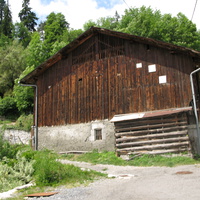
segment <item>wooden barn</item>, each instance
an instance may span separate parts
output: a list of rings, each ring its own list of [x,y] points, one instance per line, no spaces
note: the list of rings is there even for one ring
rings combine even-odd
[[[88,151],[93,149],[106,150],[115,150],[120,154],[160,153],[190,151],[191,145],[188,135],[188,126],[195,123],[193,116],[191,84],[190,79],[190,74],[200,66],[200,52],[186,48],[151,39],[108,30],[100,28],[92,27],[72,42],[63,48],[20,81],[21,84],[32,86],[36,87],[35,94],[35,142],[36,148],[44,148],[53,149],[57,151]],[[199,73],[194,74],[194,83],[195,93],[199,94],[200,89],[199,82]]]

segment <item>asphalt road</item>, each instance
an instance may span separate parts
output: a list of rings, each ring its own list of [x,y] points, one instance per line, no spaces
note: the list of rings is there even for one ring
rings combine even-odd
[[[59,193],[49,197],[32,198],[32,199],[43,200],[50,200],[54,199],[67,200],[200,200],[200,165],[194,165],[180,166],[171,168],[167,167],[138,167],[126,166],[126,167],[107,165],[93,165],[86,163],[75,162],[67,161],[61,161],[64,163],[70,163],[83,168],[84,169],[91,169],[102,172],[107,173],[111,177],[115,177],[110,179],[103,179],[96,181],[92,183],[88,186],[84,186],[75,188],[67,189],[63,187],[54,190]]]

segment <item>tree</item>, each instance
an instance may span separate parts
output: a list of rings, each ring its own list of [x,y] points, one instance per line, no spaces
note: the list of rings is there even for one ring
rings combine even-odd
[[[193,48],[200,51],[200,36],[198,31],[197,33],[196,25],[191,22],[186,16],[181,13],[178,14],[177,17],[173,17],[169,14],[161,15],[160,10],[153,11],[149,6],[148,8],[144,7],[131,9],[125,11],[125,15],[123,15],[118,27],[117,28],[118,31],[140,36],[147,37],[167,42],[182,46],[187,47]]]
[[[92,26],[96,26],[97,27],[98,26],[96,21],[95,23],[93,20],[92,20],[88,20],[83,26],[83,27],[85,31],[92,27]]]
[[[196,25],[191,22],[184,14],[180,13],[178,13],[177,17],[174,19],[172,20],[177,22],[173,34],[171,31],[172,39],[168,42],[181,46],[183,46],[195,49],[200,50],[200,35],[197,31]],[[167,28],[170,26],[170,22],[167,26]],[[163,23],[166,24],[165,20]],[[165,41],[167,40],[163,38]]]
[[[9,6],[10,5],[5,4],[3,12],[3,18],[1,22],[1,33],[2,33],[6,36],[10,38],[12,38],[12,28],[13,30],[12,17],[11,12]]]
[[[27,61],[27,66],[33,66],[35,68],[40,64],[46,60],[49,56],[47,52],[47,48],[44,44],[44,42],[40,39],[40,35],[39,32],[34,32],[32,35],[31,40],[26,50],[27,52],[26,63]]]
[[[27,67],[15,81],[15,84],[13,92],[16,104],[17,107],[20,112],[20,113],[24,114],[28,114],[33,113],[34,97],[34,91],[32,87],[24,87],[18,84],[18,81],[28,74],[29,73],[34,69],[34,66],[30,66],[32,67]]]
[[[135,35],[146,37],[150,37],[156,39],[160,39],[160,30],[158,30],[158,27],[161,17],[160,11],[156,10],[157,11],[153,11],[150,7],[147,8],[143,6],[144,7],[139,8],[129,9],[130,10],[125,10],[125,15],[123,15],[118,28],[119,31]]]
[[[1,50],[1,49],[5,49],[12,41],[12,40],[3,34],[0,34],[0,52]]]
[[[15,100],[13,96],[7,96],[2,99],[0,96],[0,116],[9,117],[13,116],[17,116],[18,114],[18,109],[17,109]]]
[[[71,42],[83,33],[83,30],[81,29],[69,29],[64,32],[62,37],[61,40],[62,41],[66,43],[66,45]]]
[[[11,94],[14,86],[14,83],[15,79],[19,77],[19,76],[25,68],[26,64],[24,49],[21,44],[20,44],[16,41],[14,41],[12,45],[8,45],[5,49],[0,49],[0,61],[1,59],[0,66],[0,96],[3,97],[7,93]]]
[[[1,26],[3,19],[4,15],[4,11],[5,5],[6,5],[5,0],[0,0],[0,26]]]
[[[95,22],[92,20],[87,21],[83,26],[84,28],[84,30],[88,30],[90,27],[94,26],[108,29],[112,30],[116,30],[118,26],[120,17],[118,13],[117,14],[117,10],[114,17],[102,17],[97,20],[97,22]]]
[[[69,24],[65,19],[64,15],[60,13],[55,14],[54,11],[47,16],[47,20],[45,21],[44,30],[45,33],[44,42],[45,47],[47,47],[47,52],[45,53],[49,55],[47,56],[51,56],[52,54],[52,49],[55,42],[59,43],[62,41],[63,35],[68,29],[69,28]]]
[[[58,40],[59,42],[63,34],[69,27],[69,23],[65,20],[65,16],[63,14],[59,13],[55,14],[54,11],[47,16],[47,19],[44,26],[45,36],[45,42],[50,45],[51,45]]]
[[[38,26],[37,29],[37,30],[40,34],[41,41],[42,39],[44,42],[44,36],[45,38],[44,34],[45,36],[44,30],[45,22],[41,21]]]
[[[31,39],[31,35],[27,27],[25,27],[25,26],[22,22],[20,23],[15,23],[14,28],[13,34],[15,39],[19,40],[23,46],[24,47],[26,48],[28,45]]]
[[[33,9],[29,7],[30,1],[31,0],[23,0],[22,6],[22,10],[20,11],[19,16],[20,19],[28,29],[28,30],[32,32],[32,31],[36,31],[35,26],[37,25],[36,21],[39,19],[37,18],[35,13],[31,11]]]
[[[9,24],[9,22],[7,23],[5,19],[5,15],[6,5],[7,7],[5,0],[0,0],[0,47],[4,48],[10,41],[11,36],[10,32],[11,34],[11,27],[8,27],[8,30],[5,25],[8,24],[10,25],[12,24]],[[11,22],[13,22],[12,21],[10,17],[10,22]],[[9,34],[5,33],[8,31]],[[6,31],[5,29],[6,27]]]

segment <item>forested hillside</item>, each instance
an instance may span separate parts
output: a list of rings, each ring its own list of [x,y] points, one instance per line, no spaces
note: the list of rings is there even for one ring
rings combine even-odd
[[[104,16],[96,21],[90,20],[83,25],[83,29],[76,30],[70,27],[70,22],[67,21],[62,13],[49,13],[45,21],[41,21],[32,10],[30,6],[30,0],[23,0],[22,9],[19,13],[20,22],[13,23],[12,18],[12,14],[6,0],[0,0],[0,118],[12,118],[16,119],[21,115],[27,115],[33,112],[33,89],[30,87],[23,87],[18,84],[18,80],[34,69],[48,58],[77,37],[86,30],[92,26],[95,26],[132,34],[164,41],[178,45],[195,49],[196,50],[200,50],[200,31],[197,30],[196,25],[191,22],[186,16],[181,13],[174,17],[169,14],[162,15],[159,10],[152,10],[150,7],[132,8],[125,10],[124,14],[121,16],[116,12],[115,16]]]

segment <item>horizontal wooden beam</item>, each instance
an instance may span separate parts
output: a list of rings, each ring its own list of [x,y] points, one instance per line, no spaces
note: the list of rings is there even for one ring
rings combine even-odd
[[[148,124],[142,126],[138,125],[134,127],[130,126],[131,125],[121,128],[116,128],[115,130],[116,132],[129,131],[134,131],[144,129],[150,129],[154,128],[167,127],[171,126],[175,127],[183,125],[187,125],[187,122],[183,121],[185,122],[170,123],[166,123],[164,124],[160,123],[156,124],[152,124],[148,125]]]
[[[162,144],[168,142],[178,142],[187,141],[188,143],[188,137],[177,137],[175,138],[160,139],[154,140],[145,140],[137,142],[132,142],[124,143],[116,144],[116,147],[120,148],[121,147],[131,147],[141,145],[144,147],[146,146],[144,145],[153,144]]]
[[[184,131],[179,131],[164,133],[155,134],[151,134],[140,136],[127,137],[125,136],[121,138],[117,138],[116,141],[116,143],[130,141],[144,139],[162,138],[165,137],[173,137],[184,136],[188,134],[188,131],[186,130],[182,130]]]
[[[146,130],[134,131],[126,132],[116,133],[115,135],[118,139],[118,137],[127,136],[133,136],[138,134],[139,136],[139,134],[143,135],[153,133],[157,133],[168,132],[166,131],[170,132],[176,130],[177,130],[177,132],[180,130],[186,129],[189,127],[185,126],[174,126],[172,127],[166,128],[162,128],[156,129]]]
[[[115,150],[118,152],[123,151],[129,151],[144,150],[152,150],[150,151],[157,149],[173,148],[175,147],[176,148],[183,146],[189,145],[189,141],[185,141],[183,142],[173,143],[167,144],[151,145],[146,146],[134,147],[119,149]]]
[[[179,153],[184,152],[190,150],[190,148],[178,148],[174,149],[170,149],[164,150],[166,149],[160,150],[147,151],[143,151],[131,152],[127,154],[129,155],[133,155],[131,154],[138,155],[144,155],[142,154],[151,155],[165,154],[168,153]]]
[[[168,123],[185,122],[187,121],[187,118],[185,117],[177,117],[173,118],[159,118],[147,119],[149,120],[145,119],[138,119],[126,121],[115,122],[115,127],[120,128],[122,128],[128,126],[137,126],[141,124],[141,125],[152,124],[159,124],[157,123],[161,124]]]

